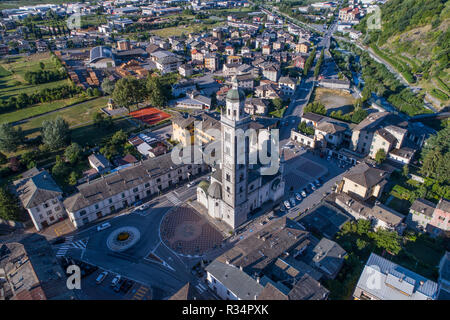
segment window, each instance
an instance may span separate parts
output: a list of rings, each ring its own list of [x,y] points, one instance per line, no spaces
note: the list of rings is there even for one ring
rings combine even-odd
[[[94,208],[95,206],[95,209],[97,209],[99,208],[98,204],[95,204]]]
[[[138,192],[138,188],[134,188],[133,191],[134,193]]]
[[[40,210],[38,206],[36,209],[37,212],[40,212]]]
[[[227,189],[227,192],[230,192],[230,187],[228,185],[226,189]]]
[[[53,199],[52,202],[54,204],[58,203],[57,202],[57,200]]]
[[[52,210],[50,210],[46,212],[47,215],[51,215],[52,214]]]
[[[40,220],[44,219],[43,218],[42,214],[40,214],[39,217]]]
[[[108,199],[109,203],[112,203],[112,199]]]
[[[58,207],[55,207],[55,211],[60,211],[61,210],[60,206],[56,206]]]
[[[229,181],[230,181],[230,176],[227,172],[226,176],[226,180]]]
[[[50,216],[49,219],[50,221],[54,221],[56,219],[52,216]]]
[[[46,203],[43,204],[44,208],[48,208],[50,206]]]
[[[83,210],[79,212],[79,215],[82,216],[86,214],[87,213],[86,210]]]
[[[146,188],[147,188],[151,185],[148,183],[147,183],[143,186]]]
[[[161,182],[161,178],[157,178],[156,181],[157,183]]]
[[[125,194],[123,192],[121,196],[122,196],[123,199],[125,196]]]
[[[168,178],[171,178],[171,174],[169,172],[168,174]]]

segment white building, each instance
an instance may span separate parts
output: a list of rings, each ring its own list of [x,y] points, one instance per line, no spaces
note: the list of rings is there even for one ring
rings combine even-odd
[[[65,217],[65,211],[62,202],[62,192],[49,173],[45,170],[40,172],[35,168],[23,173],[23,178],[14,182],[15,190],[23,206],[28,212],[33,223],[38,232],[39,231],[61,220]]]

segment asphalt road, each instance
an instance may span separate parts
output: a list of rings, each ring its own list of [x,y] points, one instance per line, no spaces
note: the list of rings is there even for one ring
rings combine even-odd
[[[165,214],[175,206],[182,203],[195,196],[196,192],[196,184],[190,188],[185,185],[167,194],[159,197],[149,202],[150,208],[143,212],[133,212],[120,215],[108,220],[111,225],[108,229],[98,232],[97,225],[75,233],[72,242],[87,239],[86,249],[75,248],[68,250],[67,255],[99,267],[111,273],[117,274],[150,287],[155,288],[160,291],[160,295],[169,296],[177,291],[189,281],[196,283],[197,279],[191,274],[191,261],[181,258],[161,242],[159,231],[160,224]],[[106,242],[111,231],[124,226],[131,226],[137,228],[140,232],[141,237],[137,244],[123,253],[114,253],[107,247]],[[151,252],[162,260],[163,264],[146,258]],[[195,181],[203,179],[199,177]]]

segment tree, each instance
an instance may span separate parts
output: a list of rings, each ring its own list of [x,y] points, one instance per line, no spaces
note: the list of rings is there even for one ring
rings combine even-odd
[[[105,78],[102,83],[101,86],[102,91],[106,94],[109,95],[113,93],[115,85],[114,81],[112,81],[108,78]]]
[[[52,168],[52,174],[55,178],[57,180],[60,182],[64,181],[66,179],[69,169],[65,162],[63,161],[59,155],[57,155],[55,164]]]
[[[61,117],[58,117],[53,120],[47,120],[43,121],[41,130],[43,143],[47,145],[51,150],[56,150],[65,146],[68,144],[70,138],[69,134],[70,132],[68,123]]]
[[[45,68],[45,66],[44,62],[41,61],[39,64],[40,65],[40,69],[44,70]]]
[[[19,220],[20,216],[21,210],[19,206],[17,197],[16,197],[11,193],[3,187],[0,187],[0,218],[7,220]]]
[[[376,160],[377,164],[381,164],[386,158],[386,153],[384,149],[379,149],[376,153],[375,158],[375,162]]]
[[[281,109],[283,106],[283,100],[279,98],[275,98],[277,99],[273,99],[272,102],[275,108],[277,109]]]
[[[6,164],[7,162],[7,158],[4,154],[0,152],[0,164]]]
[[[304,109],[304,113],[311,112],[323,115],[326,115],[327,111],[325,106],[322,103],[318,102],[311,102],[313,103],[309,103]]]
[[[14,129],[13,125],[8,123],[4,123],[0,125],[0,150],[8,152],[14,152],[24,141],[24,137],[22,131],[20,127],[18,129]]]
[[[117,81],[115,85],[114,89],[112,93],[112,97],[114,101],[118,106],[125,107],[129,110],[131,105],[135,105],[143,99],[144,95],[144,90],[142,83],[137,79],[133,77],[125,77],[127,78],[122,78]]]
[[[75,164],[80,158],[82,151],[81,147],[76,143],[73,143],[67,147],[64,152],[64,156],[71,164]]]
[[[161,80],[160,77],[156,77],[149,75],[146,84],[147,96],[151,105],[158,107],[164,107],[166,104],[170,95],[170,93],[164,85]]]
[[[72,171],[69,176],[68,181],[69,185],[73,186],[76,185],[78,180],[78,176],[76,172],[74,171]]]
[[[405,164],[402,169],[402,173],[405,178],[407,178],[409,174],[409,168],[407,164]]]
[[[370,220],[359,219],[356,224],[356,232],[360,235],[368,234],[371,228],[371,224]]]
[[[354,123],[359,123],[367,117],[368,115],[367,111],[361,108],[356,108],[352,115],[351,120]]]
[[[386,250],[390,253],[394,255],[398,254],[401,250],[400,239],[396,231],[390,231],[383,229],[381,229],[376,232],[371,232],[371,236],[374,240],[376,245],[378,248],[382,248]]]

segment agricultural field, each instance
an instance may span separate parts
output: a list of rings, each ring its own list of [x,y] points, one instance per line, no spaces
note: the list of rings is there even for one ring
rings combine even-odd
[[[36,71],[40,70],[40,62],[44,63],[45,70],[52,71],[56,70],[57,66],[52,56],[48,53],[40,53],[27,56],[17,56],[13,58],[5,58],[0,60],[0,99],[7,99],[13,96],[17,96],[21,93],[31,94],[46,88],[54,88],[65,84],[69,84],[69,79],[35,85],[29,84],[25,81],[25,73],[28,71]]]

